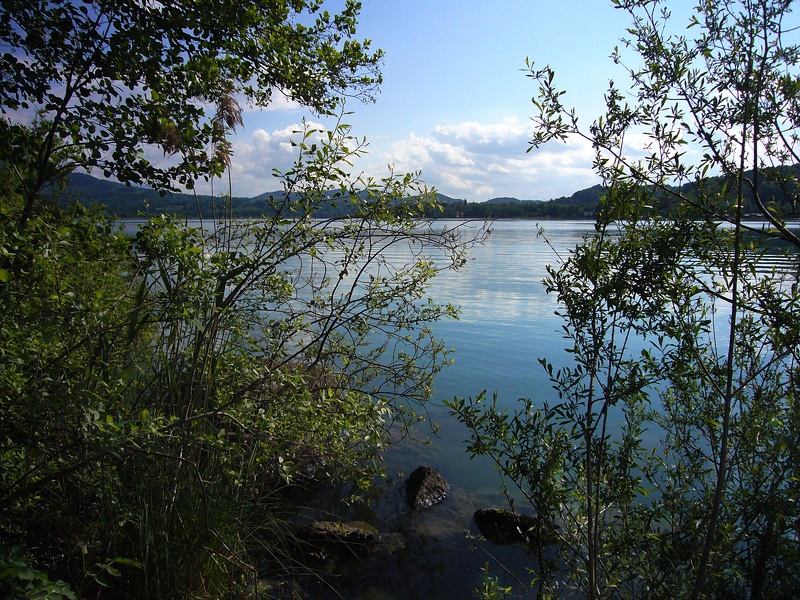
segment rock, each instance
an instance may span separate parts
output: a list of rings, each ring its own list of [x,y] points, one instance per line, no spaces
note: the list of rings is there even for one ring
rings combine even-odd
[[[447,496],[450,486],[447,482],[435,469],[425,466],[420,466],[410,475],[406,482],[406,496],[408,504],[412,509],[417,511],[429,508],[443,501]]]
[[[474,513],[474,520],[481,534],[489,541],[495,544],[502,545],[522,544],[530,546],[540,542],[545,545],[552,545],[557,541],[556,530],[554,525],[543,519],[499,509],[480,509]]]
[[[400,553],[406,549],[406,541],[404,536],[398,532],[392,532],[388,533],[381,533],[378,537],[376,548],[376,553],[384,557],[388,557]]]
[[[368,552],[376,542],[377,531],[365,523],[344,523],[332,521],[316,521],[303,526],[298,532],[298,537],[305,545],[305,551],[308,556],[322,560],[326,560],[331,557],[353,557],[362,556]]]

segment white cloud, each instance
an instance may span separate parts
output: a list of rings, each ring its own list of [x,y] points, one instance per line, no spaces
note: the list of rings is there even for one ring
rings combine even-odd
[[[512,117],[494,123],[464,122],[453,125],[438,125],[430,134],[423,136],[412,133],[402,140],[395,142],[382,155],[384,161],[394,164],[399,171],[411,171],[422,170],[424,180],[446,194],[466,198],[471,201],[483,201],[496,196],[513,196],[522,199],[547,199],[570,194],[598,182],[591,169],[593,154],[590,144],[578,139],[571,139],[566,144],[556,142],[526,154],[530,132],[528,122]]]
[[[439,125],[435,127],[434,134],[437,138],[454,140],[467,144],[472,147],[491,146],[517,145],[526,141],[528,136],[527,123],[515,117],[508,117],[496,123],[463,122],[456,125]]]
[[[473,121],[438,126],[426,134],[411,133],[399,140],[371,139],[370,153],[358,161],[352,171],[377,178],[386,177],[388,164],[396,174],[422,171],[422,180],[447,195],[474,201],[483,201],[498,196],[512,196],[522,199],[548,199],[570,194],[598,182],[591,168],[593,153],[589,143],[573,138],[567,144],[555,142],[526,154],[530,132],[528,120],[508,118],[493,122],[482,123]],[[290,143],[302,140],[302,122],[272,128],[260,128],[238,134],[233,140],[233,194],[239,196],[254,196],[281,188],[281,182],[273,176],[273,169],[285,172],[295,163],[300,151]],[[324,125],[314,121],[307,121],[305,126],[318,130],[307,142],[319,142],[327,131]],[[198,191],[205,192],[199,184]]]
[[[301,105],[287,96],[283,93],[277,90],[273,90],[271,100],[268,106],[262,109],[268,112],[275,112],[280,111],[284,112],[293,111],[301,108]]]
[[[237,100],[245,113],[266,112],[291,112],[302,108],[300,104],[292,99],[285,93],[277,88],[272,88],[271,91],[270,103],[266,106],[255,106],[252,102],[248,101],[243,92],[236,95]]]
[[[299,149],[291,144],[293,140],[298,143],[303,139],[304,123],[294,123],[271,131],[261,128],[254,130],[248,135],[239,134],[232,139],[233,155],[231,169],[234,196],[250,197],[281,189],[283,184],[274,174],[275,170],[286,172],[292,167],[299,155]],[[305,142],[312,143],[319,142],[326,133],[325,125],[312,121],[305,121],[305,128],[316,130]],[[201,193],[208,193],[211,185],[198,181],[197,190]],[[218,181],[214,187],[220,186]]]

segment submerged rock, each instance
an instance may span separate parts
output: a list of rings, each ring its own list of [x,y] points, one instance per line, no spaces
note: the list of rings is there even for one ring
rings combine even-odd
[[[377,537],[377,530],[364,523],[345,523],[333,521],[316,521],[303,526],[298,532],[298,537],[306,546],[305,551],[308,556],[323,560],[333,557],[353,557],[365,555],[374,545]]]
[[[540,543],[544,545],[553,545],[557,539],[555,527],[543,518],[533,517],[501,509],[480,509],[474,513],[474,520],[481,534],[489,541],[495,544],[502,545],[522,544],[530,546]]]
[[[409,505],[413,510],[423,510],[431,507],[441,502],[446,498],[450,488],[450,484],[433,468],[425,466],[420,466],[410,475],[406,482],[406,498]]]

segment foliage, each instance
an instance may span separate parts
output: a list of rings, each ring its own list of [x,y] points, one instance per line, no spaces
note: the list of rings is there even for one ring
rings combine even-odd
[[[132,595],[223,594],[257,573],[257,561],[274,569],[291,567],[291,496],[316,481],[358,492],[380,471],[380,455],[392,426],[409,426],[418,420],[414,410],[428,398],[432,376],[446,363],[444,350],[426,324],[455,314],[455,307],[437,305],[423,298],[428,282],[439,270],[463,266],[466,246],[459,228],[447,230],[416,218],[430,200],[412,176],[374,181],[349,180],[340,167],[361,151],[343,125],[316,145],[309,130],[298,146],[298,163],[284,176],[289,194],[274,202],[274,217],[246,223],[224,219],[191,226],[165,218],[152,218],[132,239],[121,234],[99,213],[77,208],[30,219],[23,232],[5,218],[0,245],[9,276],[0,291],[3,311],[0,393],[2,405],[2,545],[22,541],[33,565],[85,594],[100,585],[98,569],[115,559],[113,577],[101,583]],[[309,219],[334,184],[339,198],[357,207],[349,220]],[[398,204],[397,198],[414,196],[414,204]]]
[[[509,586],[503,586],[498,582],[497,578],[488,574],[489,570],[489,566],[488,564],[481,570],[484,572],[483,587],[479,591],[479,598],[482,600],[501,600],[513,591],[513,588]]]
[[[442,218],[495,219],[580,219],[593,218],[603,192],[602,187],[598,185],[576,192],[571,197],[562,197],[546,201],[522,201],[514,199],[495,199],[482,203],[452,201],[440,204]]]
[[[140,218],[144,215],[165,214],[188,219],[197,214],[212,214],[218,201],[215,196],[168,193],[163,196],[150,188],[130,187],[75,172],[70,178],[63,192],[58,194],[59,205],[66,208],[70,203],[77,201],[88,207],[100,197],[110,213],[121,218]],[[594,219],[603,195],[608,191],[599,184],[576,192],[570,196],[543,201],[520,200],[512,198],[498,198],[485,202],[470,202],[454,199],[438,194],[436,203],[425,210],[425,217],[435,219],[472,219],[476,220],[499,219]],[[241,218],[259,217],[271,211],[267,198],[281,196],[286,192],[277,191],[250,198],[233,198],[231,208],[233,216]],[[343,217],[353,213],[354,206],[350,203],[337,202],[334,194],[330,193],[330,203],[317,208],[313,216],[321,218]],[[760,194],[771,199],[785,199],[786,195],[780,188],[762,180],[760,184]],[[751,193],[745,192],[745,213],[751,217],[756,215],[757,208]],[[663,194],[657,194],[659,214],[666,217],[669,213],[668,198]],[[723,177],[709,177],[702,182],[706,190],[725,184]],[[687,182],[680,190],[684,195],[695,196],[697,192],[693,184]],[[786,214],[788,220],[795,218],[792,214]]]
[[[46,573],[33,569],[25,558],[17,556],[19,548],[15,546],[12,550],[11,555],[0,562],[0,588],[6,597],[13,599],[62,600],[76,600],[77,597],[68,584],[62,581],[51,581]]]
[[[631,15],[630,39],[612,56],[630,75],[632,102],[612,83],[606,96],[607,113],[583,131],[574,112],[565,108],[552,69],[530,69],[539,86],[533,146],[579,134],[592,142],[596,152],[595,167],[607,189],[593,233],[548,275],[545,285],[562,303],[571,363],[559,369],[542,359],[559,399],[542,405],[528,400],[510,415],[477,400],[455,399],[451,408],[472,431],[471,453],[493,456],[503,474],[560,534],[557,544],[531,546],[537,562],[537,594],[545,598],[576,592],[584,597],[781,598],[791,596],[800,581],[797,550],[798,436],[798,236],[786,219],[797,214],[796,193],[797,98],[800,52],[786,24],[790,3],[755,0],[698,3],[685,32],[672,33],[674,20],[663,1],[614,1]],[[759,222],[744,220],[748,210],[755,210]],[[643,148],[631,144],[637,137],[649,140]],[[766,197],[767,189],[781,189],[781,196]]]
[[[239,99],[266,107],[277,93],[319,111],[332,111],[346,93],[367,97],[380,80],[378,69],[382,53],[370,53],[369,42],[353,40],[360,3],[349,0],[333,15],[317,1],[253,0],[246,2],[106,2],[60,0],[33,2],[5,1],[0,10],[0,43],[6,50],[0,62],[0,106],[3,112],[2,131],[6,139],[0,159],[20,172],[28,168],[22,159],[29,149],[35,158],[34,177],[24,180],[25,207],[19,218],[22,224],[32,215],[44,187],[79,167],[89,170],[94,167],[124,183],[146,184],[158,190],[175,190],[177,183],[191,188],[197,179],[223,174],[230,148],[224,134],[239,121]],[[25,131],[19,117],[38,113],[47,130],[24,143]],[[163,150],[173,161],[154,161],[142,150],[149,146]],[[70,160],[58,159],[67,151]]]
[[[378,54],[351,39],[359,3],[347,1],[336,16],[323,11],[321,3],[272,1],[243,3],[4,2],[0,14],[0,41],[7,49],[0,71],[3,141],[0,145],[0,441],[0,592],[35,597],[240,597],[257,593],[258,579],[296,568],[294,521],[303,495],[321,483],[344,495],[358,494],[380,470],[380,453],[393,429],[412,425],[429,394],[431,378],[447,361],[427,324],[457,312],[425,298],[428,282],[439,271],[463,266],[469,241],[483,232],[444,228],[419,218],[432,203],[432,194],[412,174],[368,181],[348,174],[366,142],[353,138],[344,122],[329,131],[301,130],[295,166],[282,175],[285,192],[267,200],[263,220],[235,221],[230,196],[220,198],[193,223],[156,215],[132,237],[123,233],[103,210],[75,205],[63,211],[41,193],[78,167],[98,167],[125,182],[148,183],[162,190],[221,174],[230,162],[227,134],[241,122],[238,93],[261,105],[279,91],[321,112],[336,107],[347,93],[366,94],[377,81]],[[353,206],[345,219],[312,219],[329,204]],[[149,144],[176,156],[158,165],[146,160]],[[24,125],[27,110],[39,110],[40,117]]]
[[[72,202],[76,201],[88,206],[100,198],[110,213],[121,218],[140,218],[144,215],[156,215],[161,214],[191,218],[199,212],[206,215],[212,214],[218,200],[215,196],[168,193],[161,197],[157,191],[148,188],[130,187],[75,172],[70,178],[63,193],[58,194],[59,204],[65,208]],[[425,210],[425,217],[435,219],[466,219],[547,218],[581,219],[594,216],[603,191],[599,185],[578,192],[567,198],[559,198],[545,202],[510,200],[506,202],[468,202],[437,195],[438,201]],[[235,218],[256,218],[272,211],[268,202],[269,197],[277,198],[285,195],[284,191],[273,191],[249,198],[233,197],[231,209]],[[317,208],[314,216],[320,218],[344,217],[352,213],[355,207],[351,202],[337,202],[334,192],[329,192],[330,202]]]

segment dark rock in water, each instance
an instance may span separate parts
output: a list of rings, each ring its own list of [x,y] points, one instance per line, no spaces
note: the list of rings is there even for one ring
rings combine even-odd
[[[345,557],[353,557],[360,556],[369,551],[376,541],[377,532],[368,525],[360,523],[344,523],[332,521],[316,521],[303,526],[298,532],[298,538],[305,544],[305,551],[308,556],[322,560],[326,560],[332,556]]]
[[[411,474],[406,482],[406,496],[409,506],[414,510],[422,510],[433,506],[443,501],[447,496],[450,486],[447,482],[435,469],[425,466],[420,466]]]
[[[499,509],[481,509],[474,513],[474,520],[481,534],[490,542],[500,545],[510,545],[519,543],[530,546],[539,543],[546,545],[553,545],[557,539],[555,527],[550,523],[543,519]]]

